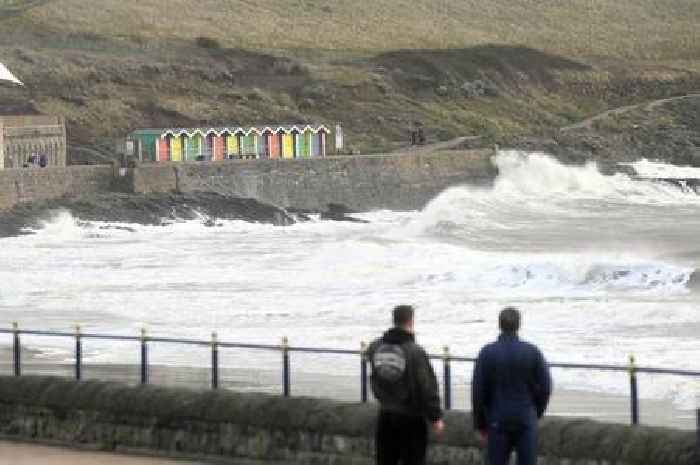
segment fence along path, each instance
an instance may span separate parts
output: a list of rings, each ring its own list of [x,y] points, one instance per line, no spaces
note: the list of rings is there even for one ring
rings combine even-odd
[[[215,331],[210,340],[158,337],[150,336],[144,328],[138,336],[89,333],[82,332],[81,327],[76,325],[74,332],[68,332],[20,329],[17,323],[13,323],[12,329],[0,328],[0,334],[12,335],[12,370],[14,376],[22,376],[22,349],[21,336],[25,335],[74,339],[75,346],[74,376],[77,381],[83,379],[83,341],[90,339],[97,340],[128,341],[137,343],[140,348],[139,376],[141,384],[148,384],[151,365],[149,363],[149,345],[154,344],[170,344],[209,347],[211,356],[210,370],[210,385],[212,389],[220,389],[220,375],[219,352],[223,349],[243,349],[279,352],[281,364],[281,393],[287,397],[292,395],[291,358],[293,353],[320,354],[332,354],[358,358],[360,385],[359,399],[363,402],[368,402],[369,363],[366,357],[366,343],[361,343],[359,350],[295,346],[290,345],[286,336],[277,344],[255,344],[220,341]],[[696,378],[700,379],[700,371],[637,366],[634,356],[629,356],[629,365],[564,363],[556,362],[548,364],[552,368],[626,373],[629,379],[630,423],[637,426],[640,421],[640,408],[638,374],[667,375]],[[449,347],[445,346],[442,354],[429,354],[431,360],[442,361],[442,393],[445,409],[451,409],[453,396],[452,365],[454,362],[473,363],[475,358],[450,354]],[[700,407],[697,412],[698,432],[698,440],[700,445]]]

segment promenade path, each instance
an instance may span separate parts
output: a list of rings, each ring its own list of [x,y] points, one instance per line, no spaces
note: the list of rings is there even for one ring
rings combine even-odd
[[[0,465],[127,465],[209,465],[223,462],[192,461],[124,455],[102,452],[82,451],[59,447],[53,447],[31,444],[0,441]],[[258,461],[240,460],[242,461],[227,461],[226,463],[232,465],[267,465]]]

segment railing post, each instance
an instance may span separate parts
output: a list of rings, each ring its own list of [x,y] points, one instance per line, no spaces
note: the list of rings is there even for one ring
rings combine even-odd
[[[367,377],[368,376],[367,369],[367,346],[364,340],[361,344],[360,354],[361,358],[361,402],[366,403],[368,400]]]
[[[290,383],[290,374],[289,351],[289,344],[288,339],[286,336],[282,338],[282,343],[281,347],[283,356],[283,395],[288,398],[291,394]]]
[[[15,376],[21,376],[21,348],[20,333],[17,321],[12,323],[13,328],[13,370]]]
[[[148,354],[147,333],[145,328],[141,328],[141,384],[143,385],[148,384]]]
[[[451,375],[450,357],[449,346],[445,346],[444,349],[443,363],[444,385],[444,398],[445,410],[449,410],[452,408]]]
[[[631,424],[635,426],[639,424],[639,405],[638,394],[637,371],[635,361],[635,357],[630,354],[629,361],[630,391],[631,397]]]
[[[700,405],[699,405],[696,411],[696,423],[697,421],[696,428],[696,457],[697,463],[700,463]]]
[[[219,385],[219,373],[218,350],[218,344],[217,333],[213,331],[212,335],[211,348],[212,351],[211,356],[212,361],[211,370],[211,385],[212,389],[218,389]]]
[[[75,329],[76,331],[75,361],[75,377],[79,382],[82,378],[82,346],[81,329],[80,325],[76,325]]]

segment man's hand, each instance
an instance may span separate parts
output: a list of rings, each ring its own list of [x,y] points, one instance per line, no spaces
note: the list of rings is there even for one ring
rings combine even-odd
[[[445,427],[444,421],[440,419],[432,423],[432,429],[434,434],[437,438],[441,438],[442,437],[444,433]]]
[[[482,446],[486,445],[488,441],[488,434],[487,430],[479,430],[477,434],[478,438],[479,441]]]

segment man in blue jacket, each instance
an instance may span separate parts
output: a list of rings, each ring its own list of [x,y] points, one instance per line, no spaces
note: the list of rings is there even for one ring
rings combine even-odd
[[[497,341],[486,346],[482,349],[475,364],[472,385],[472,402],[474,427],[488,443],[488,465],[506,465],[513,450],[517,453],[517,465],[535,465],[537,461],[537,420],[542,417],[548,404],[552,388],[551,378],[546,361],[538,348],[517,338],[520,325],[520,313],[514,307],[507,307],[500,313],[499,322],[501,334]]]

